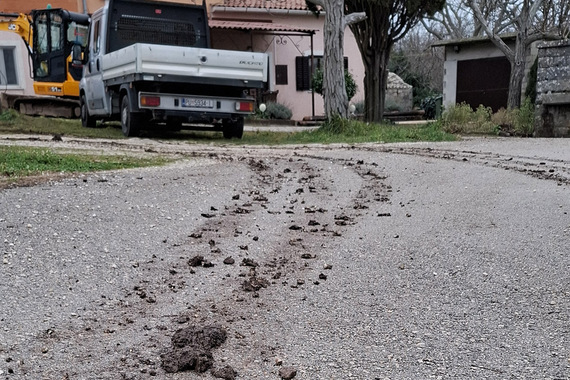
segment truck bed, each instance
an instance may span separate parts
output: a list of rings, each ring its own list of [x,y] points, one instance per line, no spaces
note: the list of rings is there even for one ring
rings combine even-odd
[[[261,88],[267,77],[268,63],[266,54],[259,53],[175,46],[168,46],[152,44],[137,43],[102,56],[101,66],[105,83],[110,84],[120,82],[126,79],[133,80],[152,80],[212,84],[217,82],[252,88]]]

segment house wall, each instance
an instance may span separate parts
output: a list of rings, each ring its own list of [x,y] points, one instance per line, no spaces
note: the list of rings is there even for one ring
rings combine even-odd
[[[270,32],[276,35],[243,32],[235,30],[213,29],[211,35],[213,47],[221,49],[250,50],[268,53],[270,57],[270,68],[271,76],[268,90],[274,92],[278,91],[276,101],[289,107],[292,111],[294,120],[300,120],[313,114],[313,94],[309,91],[296,91],[296,71],[295,58],[301,56],[311,56],[311,38],[307,36],[295,36],[289,35],[285,32]],[[324,16],[317,18],[309,12],[303,11],[256,10],[240,11],[221,11],[214,8],[212,15],[216,18],[235,19],[245,20],[247,16],[251,21],[271,20],[275,23],[295,26],[304,29],[313,29],[318,30],[313,37],[313,49],[315,57],[323,54],[323,30]],[[350,103],[356,103],[364,100],[363,84],[364,68],[358,48],[352,32],[347,28],[345,32],[344,45],[344,54],[348,59],[349,70],[358,86],[358,91]],[[287,65],[287,85],[276,85],[275,70],[275,65]],[[314,116],[324,115],[324,105],[322,97],[318,94],[314,94]]]
[[[546,43],[540,46],[538,56],[537,89],[536,109],[535,136],[542,137],[570,137],[570,40]]]
[[[457,86],[457,69],[459,61],[490,58],[501,57],[505,55],[490,41],[486,43],[480,43],[472,45],[456,45],[460,48],[457,52],[454,44],[445,46],[444,76],[443,81],[443,106],[448,107],[456,104]]]
[[[459,61],[503,57],[505,55],[489,40],[470,44],[462,44],[456,45],[450,44],[445,46],[444,76],[443,81],[443,105],[448,107],[456,104],[457,86],[457,69]],[[531,45],[526,61],[525,75],[523,80],[522,87],[521,101],[524,100],[525,92],[528,80],[528,74],[538,54],[537,44]],[[506,43],[514,50],[514,41],[510,41]],[[456,52],[456,46],[460,49]]]
[[[21,13],[30,14],[32,9],[43,9],[47,8],[48,4],[53,8],[61,8],[80,13],[84,13],[84,0],[24,0],[26,1],[18,0],[0,0],[0,12],[11,13]],[[105,0],[85,0],[86,9],[87,13],[91,14],[96,10],[104,5]]]
[[[26,46],[20,37],[15,33],[2,31],[0,35],[0,93],[5,93],[19,95],[34,95],[33,82],[31,78],[31,62],[29,58]],[[12,70],[6,66],[6,58],[4,54],[5,49],[9,49],[13,51],[14,64],[13,69],[15,70],[17,84],[7,84],[7,71]],[[6,107],[3,101],[2,107]],[[10,61],[7,65],[11,66]]]

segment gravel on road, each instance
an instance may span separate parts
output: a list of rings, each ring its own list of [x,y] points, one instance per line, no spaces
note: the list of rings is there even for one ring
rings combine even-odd
[[[63,142],[7,136],[0,143],[179,157],[176,162],[165,167],[91,173],[0,191],[0,379],[323,379],[570,379],[570,216],[570,152],[564,139],[476,138],[450,143],[379,144],[272,147],[200,145],[136,139],[118,142],[64,138]]]

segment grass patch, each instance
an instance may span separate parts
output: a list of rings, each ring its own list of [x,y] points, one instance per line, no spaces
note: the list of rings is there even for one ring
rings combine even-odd
[[[480,105],[476,110],[473,110],[470,105],[463,103],[454,105],[445,110],[437,123],[443,131],[456,134],[487,134],[485,135],[500,134],[510,136],[523,136],[527,137],[532,136],[534,129],[534,124],[535,108],[528,97],[523,103],[520,108],[512,109],[501,109],[494,114],[491,108]]]
[[[84,128],[79,119],[68,119],[44,117],[34,117],[26,115],[22,115],[13,110],[8,110],[0,113],[0,133],[13,134],[37,134],[70,136],[92,138],[105,138],[120,139],[124,138],[120,128],[117,123],[104,123],[98,128]]]
[[[0,146],[0,178],[15,178],[53,173],[66,173],[87,172],[162,165],[170,161],[164,158],[154,158],[150,159],[127,156],[122,156],[93,155],[86,153],[71,154],[67,153],[58,153],[50,149],[44,148],[35,148],[12,146]]]
[[[268,145],[302,144],[320,143],[325,144],[335,143],[396,142],[419,141],[452,141],[457,139],[450,133],[444,132],[440,125],[436,124],[420,125],[386,125],[336,118],[327,122],[320,128],[310,131],[286,133],[265,131],[246,132],[242,139],[225,140],[220,132],[201,132],[185,130],[178,132],[167,132],[156,130],[143,131],[141,137],[177,140],[181,140],[191,143],[199,142],[204,143]],[[105,123],[99,128],[84,128],[79,120],[74,120],[21,115],[14,111],[9,110],[0,114],[0,133],[57,135],[91,138],[124,139],[118,123]]]
[[[354,120],[334,119],[323,124],[320,128],[310,131],[287,133],[259,132],[251,132],[244,134],[243,140],[231,140],[231,142],[239,144],[265,144],[269,145],[290,144],[310,144],[355,143],[378,142],[386,143],[397,142],[432,141],[454,141],[458,138],[452,134],[444,132],[436,123],[417,125],[387,125],[367,123]]]

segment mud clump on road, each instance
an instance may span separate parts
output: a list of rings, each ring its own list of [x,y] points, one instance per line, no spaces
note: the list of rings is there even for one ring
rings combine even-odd
[[[220,346],[226,341],[227,333],[225,329],[220,326],[214,325],[212,326],[190,326],[177,330],[171,339],[172,346],[161,354],[162,363],[162,367],[166,372],[171,373],[186,371],[195,371],[201,373],[205,372],[212,368],[214,363],[212,354],[212,350]]]

